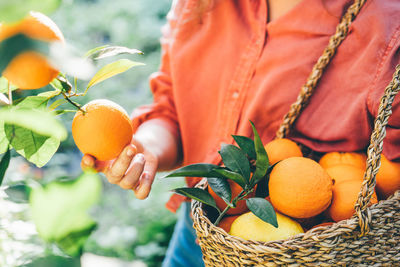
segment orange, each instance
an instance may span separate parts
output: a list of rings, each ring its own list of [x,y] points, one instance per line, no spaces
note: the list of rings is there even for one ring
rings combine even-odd
[[[75,143],[82,153],[91,155],[100,160],[111,160],[117,157],[125,147],[130,143],[133,134],[133,130],[130,118],[124,109],[117,104],[111,101],[103,99],[91,101],[82,107],[83,112],[78,110],[72,122],[72,133]]]
[[[367,159],[366,155],[361,153],[355,152],[329,152],[324,155],[319,161],[319,163],[322,167],[326,169],[333,166],[346,164],[347,165],[352,165],[360,169],[365,170],[366,168],[366,159]]]
[[[325,210],[330,205],[332,196],[332,180],[325,170],[316,162],[310,159],[302,157],[292,157],[283,160],[276,165],[270,174],[269,187],[269,194],[272,205],[279,211],[291,217],[298,218],[309,218],[319,214]]]
[[[344,164],[340,165],[336,165],[332,167],[327,168],[326,171],[333,180],[337,183],[348,180],[363,180],[364,174],[364,170],[363,170],[352,165],[347,165]]]
[[[3,72],[3,76],[7,78],[11,83],[21,89],[35,89],[40,88],[50,83],[58,75],[59,71],[49,64],[45,56],[35,51],[25,51],[14,57]],[[26,18],[15,24],[0,24],[0,42],[17,34],[24,34],[31,38],[47,42],[59,41],[64,42],[64,38],[61,32],[55,23],[48,17],[38,12],[30,12]]]
[[[382,153],[381,158],[381,165],[376,177],[376,189],[378,194],[381,199],[385,199],[391,195],[396,191],[400,189],[400,163],[389,161]]]
[[[343,220],[348,219],[353,215],[355,211],[354,206],[357,200],[359,192],[361,191],[362,180],[355,179],[351,180],[348,180],[337,183],[334,184],[333,189],[333,195],[332,202],[331,206],[327,210],[328,215],[336,222]],[[377,203],[376,193],[375,192],[371,199],[371,204]]]
[[[245,199],[244,199],[237,202],[236,208],[230,208],[227,212],[226,214],[230,215],[234,215],[241,214],[247,211],[249,211],[248,210]],[[217,207],[222,211],[223,210],[227,207],[227,205],[224,200],[217,195],[212,189],[209,185],[208,190],[211,195],[212,195],[216,202]],[[227,180],[230,185],[231,190],[232,194],[232,200],[238,195],[242,192],[243,189],[237,184],[231,180]],[[255,195],[255,191],[251,192],[246,198],[249,198],[254,196]]]
[[[222,228],[223,229],[228,233],[230,232],[231,226],[233,222],[239,215],[235,215],[231,216],[226,216],[222,219],[218,225],[218,227]]]
[[[272,165],[276,163],[281,160],[291,157],[302,157],[303,155],[301,151],[301,150],[297,144],[289,139],[283,138],[279,139],[275,139],[271,141],[264,146],[267,153],[270,165]]]

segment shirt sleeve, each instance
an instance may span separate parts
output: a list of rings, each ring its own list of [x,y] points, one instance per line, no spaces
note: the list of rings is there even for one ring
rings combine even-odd
[[[379,105],[385,89],[389,84],[392,79],[396,67],[400,62],[400,29],[398,29],[391,39],[385,50],[382,54],[382,58],[380,63],[378,66],[374,81],[370,89],[368,100],[368,109],[374,120],[378,114]],[[383,142],[383,153],[390,161],[400,161],[400,95],[398,94],[394,100],[392,108],[392,113],[388,121],[386,128],[386,136]]]
[[[161,63],[158,71],[154,73],[150,76],[150,86],[153,96],[153,103],[140,106],[133,111],[132,116],[134,131],[145,121],[156,118],[165,121],[165,125],[170,128],[171,132],[178,134],[178,122],[173,93],[173,83],[171,78],[170,65],[170,58],[169,49],[170,45],[173,40],[174,32],[177,25],[178,18],[182,9],[184,1],[180,0],[174,0],[171,8],[167,16],[167,24],[162,27],[162,36],[160,40],[161,44]]]

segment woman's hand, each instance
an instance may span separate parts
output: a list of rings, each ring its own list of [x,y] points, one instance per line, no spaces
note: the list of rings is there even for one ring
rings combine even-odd
[[[142,124],[136,132],[130,144],[124,148],[120,155],[114,161],[98,161],[92,156],[87,154],[82,157],[81,166],[83,170],[92,169],[104,173],[110,183],[117,184],[124,189],[132,189],[138,199],[145,199],[149,195],[157,170],[167,170],[175,167],[179,160],[180,156],[180,141],[176,133],[174,133],[166,123],[158,119],[154,119]]]

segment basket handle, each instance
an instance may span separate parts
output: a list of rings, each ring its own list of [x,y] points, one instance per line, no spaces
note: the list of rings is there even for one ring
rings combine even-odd
[[[381,98],[377,116],[374,123],[374,129],[371,135],[370,144],[367,151],[367,168],[364,174],[364,179],[355,207],[356,213],[359,219],[360,231],[360,236],[366,235],[369,231],[371,219],[372,220],[370,211],[368,206],[376,184],[376,175],[380,167],[381,154],[383,147],[383,140],[386,135],[386,127],[389,118],[392,113],[392,106],[395,96],[400,90],[400,64],[398,64],[394,73],[392,80],[385,89],[384,95]]]
[[[282,123],[276,134],[276,138],[282,138],[288,135],[289,132],[295,121],[307,104],[323,73],[336,52],[338,47],[346,37],[349,31],[349,28],[352,22],[360,11],[366,0],[355,0],[353,4],[348,8],[340,23],[337,25],[335,34],[331,36],[328,44],[312,70],[306,82],[302,87],[296,101],[291,106],[289,112],[285,115]]]

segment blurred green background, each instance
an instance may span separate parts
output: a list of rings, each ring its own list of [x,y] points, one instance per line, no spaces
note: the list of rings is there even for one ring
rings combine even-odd
[[[93,87],[85,97],[76,100],[82,104],[96,98],[106,98],[118,103],[130,112],[139,105],[150,103],[152,99],[148,84],[148,76],[158,68],[160,59],[160,28],[165,22],[165,18],[171,4],[171,0],[159,0],[155,1],[141,0],[64,0],[57,11],[49,15],[60,28],[69,44],[74,46],[83,55],[88,49],[107,44],[124,46],[141,50],[145,54],[124,56],[132,60],[142,62],[147,65],[134,68]],[[164,256],[177,217],[165,209],[165,203],[171,194],[169,190],[183,184],[182,180],[155,181],[152,191],[148,199],[142,201],[135,199],[133,192],[124,190],[115,185],[108,184],[102,175],[103,189],[100,204],[89,212],[98,224],[97,228],[90,236],[84,247],[82,267],[107,266],[159,266]],[[30,216],[28,204],[7,201],[4,191],[0,190],[0,266],[20,266],[42,255],[48,248],[38,237]],[[27,163],[22,157],[14,156],[2,186],[12,185],[22,180],[50,180],[65,176],[76,177],[80,175],[80,152],[76,149],[70,133],[67,141],[63,142],[58,151],[49,163],[40,170]],[[66,128],[70,131],[73,113],[62,116]],[[105,256],[116,260],[106,265],[107,259],[96,257],[92,255]],[[104,60],[98,63],[97,69],[111,61]],[[78,83],[83,87],[83,83]]]

